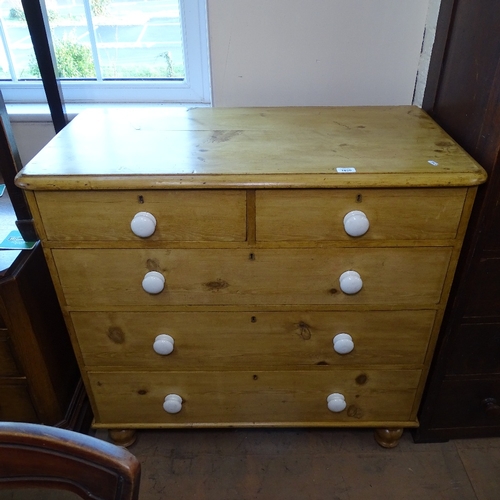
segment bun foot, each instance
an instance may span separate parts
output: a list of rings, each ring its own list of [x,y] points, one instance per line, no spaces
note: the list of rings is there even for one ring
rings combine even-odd
[[[377,428],[374,433],[375,441],[381,446],[385,448],[393,448],[397,446],[401,437],[403,433],[403,428]]]
[[[114,444],[125,447],[131,446],[135,442],[136,438],[136,430],[130,429],[109,429],[108,432],[109,437]]]

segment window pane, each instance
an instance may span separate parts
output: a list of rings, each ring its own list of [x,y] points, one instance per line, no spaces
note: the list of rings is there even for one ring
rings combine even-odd
[[[96,74],[89,35],[89,30],[86,18],[83,0],[45,0],[53,46],[57,64],[58,76],[62,78],[95,78]]]
[[[31,39],[20,0],[8,0],[1,3],[1,26],[4,36],[9,48],[15,75],[10,75],[9,65],[4,45],[2,42],[0,52],[1,78],[11,79],[15,76],[18,80],[25,79],[39,78],[38,68]]]
[[[178,0],[50,0],[46,2],[59,73],[62,78],[84,78],[111,79],[144,78],[185,78],[181,23],[179,4]]]
[[[104,5],[102,15],[95,17],[97,44],[104,78],[184,78],[184,61],[182,45],[182,33],[178,0],[142,0],[137,1],[123,0],[100,0]]]
[[[11,79],[8,60],[5,50],[3,42],[1,39],[0,44],[0,79]]]

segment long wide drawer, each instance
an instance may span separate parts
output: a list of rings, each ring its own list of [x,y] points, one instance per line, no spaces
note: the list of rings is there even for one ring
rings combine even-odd
[[[364,213],[369,222],[369,230],[358,240],[404,240],[455,239],[464,204],[466,188],[450,188],[448,189],[392,189],[296,190],[261,190],[256,192],[256,232],[258,241],[339,240],[353,239],[345,231],[343,222],[345,215],[352,211],[360,211]]]
[[[363,304],[418,305],[439,303],[452,249],[444,247],[403,248],[279,249],[261,249],[250,252],[245,250],[211,249],[150,250],[146,249],[55,249],[53,254],[67,304],[72,307],[120,305],[259,304],[326,304],[330,305]],[[359,273],[363,283],[362,290],[353,295],[341,292],[339,277],[349,269]],[[145,292],[141,285],[148,271],[160,272],[165,278],[164,290],[153,295]]]
[[[436,312],[429,310],[418,311],[314,312],[307,311],[291,312],[170,312],[166,313],[86,312],[75,312],[71,314],[86,367],[113,367],[161,370],[204,370],[211,368],[238,370],[248,366],[271,367],[358,366],[423,364]],[[344,333],[351,337],[352,346],[346,337],[337,337]],[[171,340],[160,335],[169,335]]]
[[[156,220],[156,227],[154,233],[146,239],[150,241],[246,241],[246,191],[226,190],[204,190],[188,191],[166,190],[164,191],[106,191],[36,192],[36,198],[38,207],[42,216],[48,240],[67,241],[143,241],[131,231],[131,221],[138,212],[149,212]]]
[[[160,424],[167,426],[207,425],[265,423],[291,423],[332,425],[342,422],[374,423],[388,421],[406,421],[410,419],[416,391],[420,378],[420,370],[366,370],[329,370],[324,372],[314,371],[295,371],[277,372],[263,371],[229,372],[225,371],[215,372],[89,372],[93,396],[97,407],[96,423],[129,425]],[[166,396],[173,394],[182,397],[182,408],[177,414],[167,413],[163,407]],[[328,409],[327,398],[334,393],[343,394],[346,404],[345,410],[334,413]]]

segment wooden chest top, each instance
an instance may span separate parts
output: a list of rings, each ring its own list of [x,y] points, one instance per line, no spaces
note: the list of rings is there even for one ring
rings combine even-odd
[[[27,165],[17,179],[17,185],[25,189],[46,190],[263,188],[421,187],[470,186],[482,183],[487,178],[484,170],[467,154],[421,109],[411,106],[388,107],[204,108],[180,108],[96,109],[82,112]]]

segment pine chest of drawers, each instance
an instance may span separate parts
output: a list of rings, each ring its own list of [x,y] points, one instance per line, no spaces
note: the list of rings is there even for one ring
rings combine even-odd
[[[485,172],[448,137],[426,114],[416,107],[345,108],[159,109],[87,111],[77,117],[17,175],[17,184],[26,190],[93,407],[96,427],[109,429],[115,442],[130,443],[136,428],[240,426],[354,426],[375,428],[378,443],[394,447],[404,427],[418,426],[416,415],[477,186],[486,180]]]

